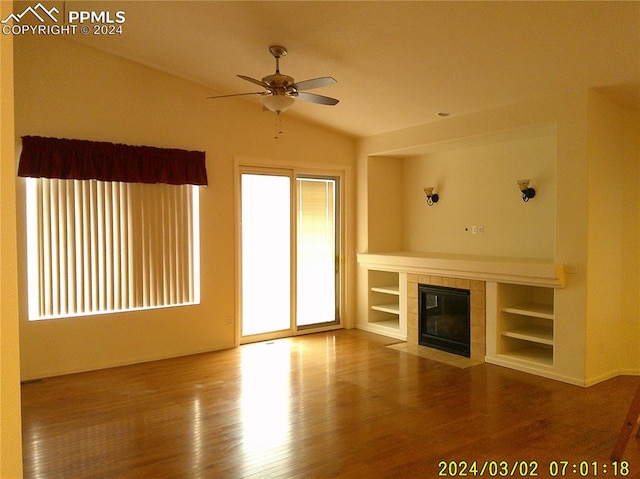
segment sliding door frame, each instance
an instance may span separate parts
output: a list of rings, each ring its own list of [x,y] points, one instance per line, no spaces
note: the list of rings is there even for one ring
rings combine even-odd
[[[343,328],[345,323],[344,316],[346,297],[345,279],[346,213],[345,208],[347,171],[341,168],[318,166],[306,167],[263,160],[236,158],[234,162],[236,248],[236,288],[235,341],[236,345],[332,330]],[[242,213],[242,190],[241,186],[242,174],[256,174],[289,176],[291,181],[290,193],[291,197],[291,260],[290,264],[291,284],[291,314],[289,330],[242,337],[242,227],[241,223]],[[337,322],[321,323],[317,326],[313,325],[297,326],[296,279],[297,271],[296,252],[297,220],[296,215],[298,210],[297,177],[308,178],[335,178],[337,183],[336,208],[337,249],[338,259],[337,264],[338,272],[336,280],[339,290],[336,299],[339,318]]]
[[[238,329],[237,335],[241,344],[282,338],[292,336],[295,324],[295,310],[296,284],[295,280],[296,258],[291,253],[296,241],[295,219],[295,179],[292,174],[291,170],[281,168],[241,167],[238,173],[239,188],[237,193],[239,206],[236,218],[236,223],[238,231],[237,256],[237,309],[239,313],[237,317]],[[243,273],[244,269],[243,260],[243,231],[242,226],[243,210],[242,199],[243,195],[242,186],[242,175],[262,175],[266,177],[273,177],[288,178],[289,182],[289,261],[289,309],[288,328],[243,336],[243,319],[244,314],[243,307],[243,296],[244,288]]]
[[[335,186],[334,211],[336,216],[335,220],[334,245],[335,249],[334,266],[334,276],[335,280],[334,291],[334,297],[336,301],[334,319],[318,323],[314,323],[306,325],[300,325],[296,316],[296,330],[301,331],[307,329],[317,332],[321,328],[328,328],[341,325],[342,311],[342,269],[340,263],[342,259],[342,251],[341,247],[342,243],[341,204],[341,177],[336,175],[312,174],[298,172],[294,177],[295,187],[294,191],[295,195],[295,202],[294,206],[296,219],[296,223],[294,226],[297,232],[300,226],[297,221],[302,206],[300,201],[301,197],[300,185],[298,180],[326,180],[333,181]],[[295,257],[296,261],[296,288],[299,282],[298,269],[298,250],[299,244],[297,236],[296,239],[296,244],[292,245],[292,251],[296,251]],[[296,290],[296,300],[300,297]],[[298,312],[298,306],[296,303],[296,315]]]

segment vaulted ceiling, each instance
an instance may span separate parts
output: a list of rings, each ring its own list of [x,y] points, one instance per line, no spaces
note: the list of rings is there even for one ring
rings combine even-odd
[[[275,63],[267,48],[273,44],[285,45],[290,53],[281,61],[280,71],[299,80],[332,75],[339,83],[312,92],[341,99],[335,107],[298,102],[285,113],[323,124],[357,137],[367,136],[443,119],[436,114],[443,111],[454,117],[576,89],[599,88],[628,108],[640,108],[640,2],[591,2],[377,1],[178,1],[80,2],[66,1],[65,9],[125,11],[126,17],[122,36],[75,35],[74,40],[211,87],[211,94],[254,92],[257,87],[235,76],[241,74],[259,79],[274,72]],[[254,102],[256,109],[262,108],[257,96],[202,101]]]

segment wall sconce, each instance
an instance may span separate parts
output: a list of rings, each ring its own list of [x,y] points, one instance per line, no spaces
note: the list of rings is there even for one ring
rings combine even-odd
[[[534,188],[530,188],[529,185],[530,180],[518,180],[517,183],[520,190],[522,194],[522,200],[527,203],[531,198],[535,197],[536,192]]]
[[[438,194],[434,193],[433,194],[434,187],[425,187],[423,188],[426,198],[427,205],[431,206],[436,203],[438,202],[439,198]]]

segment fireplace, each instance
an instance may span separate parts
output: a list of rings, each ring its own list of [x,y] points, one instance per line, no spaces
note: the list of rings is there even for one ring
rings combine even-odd
[[[419,330],[418,334],[419,344],[467,357],[471,357],[470,336],[470,291],[464,289],[418,284],[418,318]]]

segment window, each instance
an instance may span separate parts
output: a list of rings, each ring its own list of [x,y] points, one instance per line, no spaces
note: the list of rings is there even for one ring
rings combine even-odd
[[[199,302],[199,259],[198,194],[197,187],[190,185],[151,184],[39,178],[27,178],[29,319],[43,319],[195,303]]]
[[[27,178],[27,220],[29,303],[29,318],[33,320],[199,303],[199,193],[196,185],[207,185],[204,152],[88,141],[25,136],[17,175]]]

